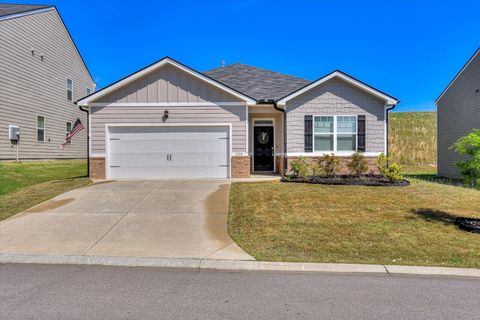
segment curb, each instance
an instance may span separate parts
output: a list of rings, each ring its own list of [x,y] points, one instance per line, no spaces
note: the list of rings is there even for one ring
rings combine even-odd
[[[346,273],[370,273],[390,275],[423,275],[469,277],[480,278],[480,269],[468,268],[431,267],[364,264],[309,263],[272,262],[252,261],[224,260],[192,259],[178,259],[158,258],[136,257],[122,257],[71,255],[46,255],[24,254],[0,254],[0,264],[12,263],[29,264],[51,264],[117,266],[122,267],[152,267],[175,268],[229,271],[270,271],[293,272]]]

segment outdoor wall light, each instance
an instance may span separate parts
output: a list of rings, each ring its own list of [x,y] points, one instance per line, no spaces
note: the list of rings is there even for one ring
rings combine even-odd
[[[169,111],[166,109],[165,108],[164,113],[162,119],[163,123],[164,122],[168,119],[169,115]]]

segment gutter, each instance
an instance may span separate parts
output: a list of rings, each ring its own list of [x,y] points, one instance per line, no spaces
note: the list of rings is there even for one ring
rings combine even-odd
[[[90,143],[89,126],[90,128],[89,117],[89,110],[87,109],[83,109],[83,107],[79,105],[79,110],[83,111],[83,112],[87,113],[87,129],[86,127],[87,133],[87,176],[89,179],[90,175],[90,151],[89,149]],[[77,104],[77,102],[73,102],[76,104]]]

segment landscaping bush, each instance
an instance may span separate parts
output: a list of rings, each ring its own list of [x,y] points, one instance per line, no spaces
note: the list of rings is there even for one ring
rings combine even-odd
[[[319,177],[325,175],[323,168],[319,163],[313,163],[312,162],[311,167],[312,176],[317,177]]]
[[[456,141],[452,147],[458,154],[470,156],[470,159],[464,161],[460,161],[454,162],[460,171],[460,173],[463,177],[465,182],[471,186],[476,188],[480,188],[480,129],[474,129],[471,133],[463,137]]]
[[[367,162],[362,153],[357,152],[352,155],[350,162],[346,165],[355,175],[359,176],[367,172],[368,168],[368,166]]]
[[[338,158],[332,154],[333,155],[326,155],[319,160],[319,164],[321,168],[323,173],[328,176],[335,175],[338,171],[340,163],[340,162],[339,158]]]
[[[305,158],[304,157],[300,157],[297,159],[292,161],[290,165],[292,171],[294,175],[300,177],[304,177],[308,175],[309,169],[309,165]]]
[[[399,181],[403,180],[403,176],[401,174],[401,169],[399,165],[395,163],[391,162],[390,158],[381,153],[378,158],[377,161],[377,165],[378,169],[382,176],[390,181]]]

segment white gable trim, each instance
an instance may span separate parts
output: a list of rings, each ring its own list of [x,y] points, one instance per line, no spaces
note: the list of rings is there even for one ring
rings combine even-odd
[[[155,70],[167,65],[171,65],[197,78],[234,96],[245,101],[247,104],[256,104],[255,100],[236,91],[214,80],[207,77],[202,74],[191,69],[167,57],[113,84],[108,87],[78,101],[77,104],[81,106],[88,106],[88,104],[138,79]]]
[[[435,105],[437,106],[438,102],[447,91],[460,76],[463,72],[463,71],[467,69],[467,68],[470,64],[480,52],[480,48],[478,48],[476,52],[473,55],[462,68],[456,75],[449,83],[445,89],[444,89],[440,95],[435,101]]]
[[[40,13],[52,10],[55,10],[55,7],[51,6],[53,7],[51,7],[36,9],[24,12],[21,12],[0,17],[0,21],[2,21],[16,18],[34,14]]]
[[[368,93],[385,101],[385,106],[390,106],[398,104],[400,101],[379,91],[355,79],[339,71],[335,71],[322,78],[291,94],[279,100],[276,104],[284,106],[286,102],[324,83],[333,78],[337,78],[341,79],[354,86]]]

